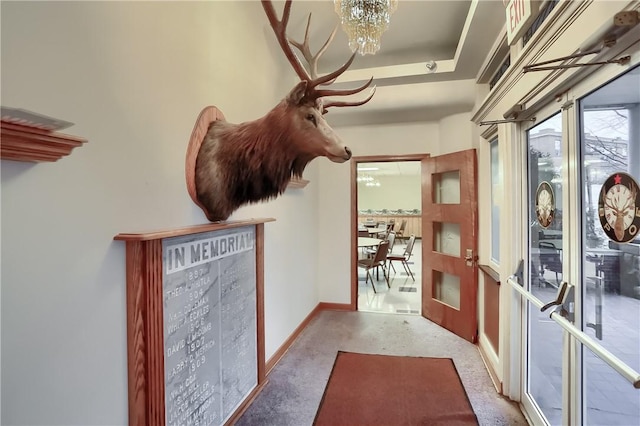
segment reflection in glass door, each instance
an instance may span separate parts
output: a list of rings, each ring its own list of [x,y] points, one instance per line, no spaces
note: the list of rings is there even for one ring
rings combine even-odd
[[[640,66],[623,75],[578,100],[575,106],[553,116],[529,129],[527,133],[528,173],[528,290],[543,303],[553,300],[562,280],[575,286],[575,304],[571,302],[568,320],[633,370],[640,370],[640,187]],[[527,302],[526,320],[525,403],[533,416],[552,425],[640,425],[640,391],[577,340],[568,337],[548,315]]]
[[[540,300],[544,302],[555,299],[557,290],[562,280],[563,224],[563,203],[562,171],[563,157],[562,132],[562,113],[558,113],[527,131],[528,153],[529,229],[529,291]],[[528,301],[527,312],[527,373],[525,378],[526,390],[539,414],[553,425],[562,423],[562,376],[563,354],[563,332],[549,316],[548,312],[543,313]]]
[[[640,195],[636,186],[640,179],[640,66],[632,70],[580,100],[580,144],[583,182],[582,195],[583,226],[582,233],[582,329],[617,357],[636,371],[640,370],[640,230]],[[582,349],[582,385],[583,424],[600,425],[640,425],[640,392],[615,371],[587,349]]]

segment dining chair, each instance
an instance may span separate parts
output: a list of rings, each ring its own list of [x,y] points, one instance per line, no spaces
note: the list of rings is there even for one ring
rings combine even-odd
[[[409,266],[409,259],[411,258],[412,252],[415,242],[416,237],[412,234],[409,239],[407,245],[403,254],[399,255],[390,254],[387,256],[387,260],[391,268],[396,271],[393,265],[392,261],[400,261],[402,264],[405,270],[411,277],[415,281],[414,275]]]
[[[395,232],[391,231],[390,231],[388,235],[383,239],[389,241],[389,247],[388,252],[389,256],[392,253],[396,235],[395,236]],[[374,255],[377,249],[374,249],[370,248],[366,250],[366,252],[371,258]]]
[[[381,241],[377,247],[375,255],[371,258],[367,258],[358,260],[358,267],[363,267],[366,271],[365,285],[370,279],[374,293],[377,293],[373,277],[371,274],[371,270],[378,267],[382,268],[383,275],[389,289],[390,287],[388,273],[386,268],[386,264],[389,247],[389,241]]]
[[[396,232],[396,238],[401,239],[405,239],[405,235],[404,234],[406,227],[407,221],[406,219],[402,219],[399,229]]]
[[[392,253],[396,237],[396,233],[393,231],[389,231],[389,232],[386,239],[389,241],[389,255]]]
[[[378,235],[378,238],[385,239],[387,239],[388,235],[391,230],[393,230],[394,225],[395,224],[390,222],[385,225],[385,230],[382,232],[380,232],[376,235]]]
[[[547,283],[556,288],[558,288],[560,284],[559,274],[562,274],[562,263],[560,251],[556,247],[554,243],[545,241],[540,241],[538,245],[540,252],[539,258],[540,266],[540,279],[542,283]],[[545,270],[555,273],[556,283],[554,284],[544,279]]]

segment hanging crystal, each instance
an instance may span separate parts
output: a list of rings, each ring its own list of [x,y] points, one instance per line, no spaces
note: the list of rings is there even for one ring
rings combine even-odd
[[[335,9],[341,19],[342,26],[349,39],[349,46],[352,51],[358,51],[361,55],[370,54],[375,54],[380,48],[382,34],[388,29],[391,14],[397,9],[397,0],[334,0]]]

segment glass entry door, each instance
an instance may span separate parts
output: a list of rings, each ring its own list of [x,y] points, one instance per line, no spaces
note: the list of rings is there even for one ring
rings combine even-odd
[[[531,128],[527,133],[528,153],[529,239],[529,291],[542,302],[553,300],[564,277],[563,250],[564,227],[563,222],[563,162],[566,151],[563,147],[562,112],[557,112],[553,116]],[[537,412],[551,424],[562,424],[563,394],[563,331],[549,316],[549,312],[542,312],[528,302],[527,307],[526,327],[528,338],[528,344],[526,349],[527,373],[525,382],[526,392],[533,401]]]
[[[582,330],[635,371],[640,371],[640,196],[638,189],[640,178],[640,66],[632,70],[579,100],[578,104],[581,172],[582,180],[580,211],[582,215],[580,282],[582,286],[580,293],[581,321]],[[587,349],[581,349],[581,394],[583,423],[593,425],[640,425],[640,389],[635,389],[615,371]]]
[[[640,372],[640,188],[640,66],[589,93],[577,93],[575,102],[563,111],[557,111],[527,131],[528,247],[526,289],[542,303],[554,300],[563,280],[574,286],[565,317],[590,338],[632,369]],[[542,422],[553,425],[640,425],[640,391],[610,366],[573,337],[569,337],[557,323],[530,302],[526,302],[524,352],[523,404],[535,423]]]

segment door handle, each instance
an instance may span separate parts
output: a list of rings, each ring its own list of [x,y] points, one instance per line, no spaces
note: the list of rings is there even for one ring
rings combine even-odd
[[[466,266],[473,266],[476,261],[478,260],[478,256],[474,256],[473,254],[473,250],[471,249],[466,249],[466,253],[465,258]]]
[[[556,295],[556,299],[548,303],[541,308],[540,307],[540,311],[543,312],[553,306],[562,306],[566,304],[568,297],[571,292],[569,288],[569,283],[563,281],[558,288],[558,292]]]
[[[547,303],[541,308],[541,312],[545,311],[549,308],[553,306],[561,306],[565,302],[565,298],[567,294],[568,282],[562,282],[558,288],[556,299]]]
[[[544,305],[541,309],[542,312],[553,306],[558,306],[552,313],[556,312],[568,320],[572,322],[574,321],[574,302],[575,298],[574,291],[574,286],[569,284],[566,282],[562,282],[559,287],[557,292],[556,299]]]

